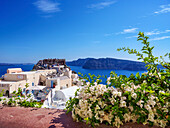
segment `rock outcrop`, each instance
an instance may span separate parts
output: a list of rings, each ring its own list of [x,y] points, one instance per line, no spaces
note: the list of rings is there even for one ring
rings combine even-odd
[[[39,60],[37,64],[35,66],[34,64],[33,70],[37,70],[50,69],[54,66],[57,66],[62,65],[66,66],[65,59],[45,59],[43,60]]]

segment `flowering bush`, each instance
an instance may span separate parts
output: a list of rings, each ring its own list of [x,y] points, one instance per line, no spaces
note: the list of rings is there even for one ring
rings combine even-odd
[[[66,107],[68,112],[72,111],[72,116],[74,120],[79,121],[85,121],[93,126],[102,123],[108,124],[112,126],[120,127],[120,126],[127,122],[135,122],[140,123],[147,124],[151,126],[155,125],[158,126],[165,127],[170,125],[169,121],[170,121],[169,111],[170,107],[170,92],[169,88],[170,82],[170,64],[165,62],[161,56],[159,61],[159,58],[152,55],[152,49],[155,47],[150,47],[147,41],[148,37],[140,32],[139,35],[138,40],[142,40],[144,45],[142,49],[142,53],[138,52],[135,50],[127,48],[121,48],[117,50],[122,50],[127,51],[131,54],[135,54],[146,63],[147,68],[148,72],[144,73],[140,76],[138,72],[136,75],[131,74],[131,76],[127,78],[124,74],[119,76],[115,73],[111,72],[107,80],[107,84],[105,85],[100,84],[100,76],[97,76],[89,74],[90,78],[86,76],[84,78],[89,82],[84,82],[83,86],[75,93],[75,97],[68,101]],[[158,68],[158,62],[165,68],[162,69]],[[166,54],[165,56],[169,55],[170,59],[170,54]]]
[[[24,95],[22,95],[22,89],[20,88],[19,87],[17,93],[15,90],[13,93],[14,97],[13,95],[12,98],[1,98],[3,95],[3,91],[1,92],[0,99],[0,106],[1,104],[13,107],[17,106],[30,107],[34,107],[41,108],[42,105],[43,104],[32,99],[30,94]],[[25,88],[28,88],[28,84],[24,85],[27,87]]]

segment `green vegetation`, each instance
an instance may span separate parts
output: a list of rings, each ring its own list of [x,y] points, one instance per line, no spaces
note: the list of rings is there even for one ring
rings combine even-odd
[[[139,32],[138,41],[142,41],[143,46],[140,52],[135,49],[126,48],[124,47],[117,50],[119,51],[121,50],[126,51],[130,54],[135,54],[138,58],[138,60],[141,60],[146,63],[147,71],[140,76],[138,72],[136,75],[132,74],[129,78],[124,75],[119,76],[115,73],[111,72],[107,80],[107,84],[105,85],[100,84],[100,76],[97,76],[89,74],[89,77],[85,76],[82,78],[87,80],[88,82],[83,81],[83,87],[76,92],[74,97],[69,100],[66,105],[67,112],[72,112],[72,116],[74,120],[79,121],[86,121],[87,124],[91,124],[93,126],[103,123],[113,126],[119,127],[127,122],[135,122],[144,124],[147,124],[151,126],[156,125],[156,126],[165,127],[170,125],[170,118],[169,114],[170,104],[170,92],[169,88],[170,82],[170,63],[165,62],[162,56],[156,57],[151,53],[154,47],[150,47],[150,43],[148,41],[149,37],[145,36],[143,32]],[[163,69],[157,68],[159,63],[165,68]],[[170,58],[170,53],[168,53],[164,56]]]
[[[12,98],[5,98],[0,100],[1,101],[3,105],[12,106],[17,106],[30,107],[34,107],[41,108],[42,104],[41,102],[38,102],[34,100],[31,98],[31,94],[23,95],[22,94],[22,89],[20,88],[18,88],[18,91],[14,91],[13,94]],[[25,85],[26,89],[29,87],[28,83]],[[0,95],[1,98],[3,96],[3,92],[1,92]]]
[[[0,97],[4,96],[3,95],[4,91],[4,88],[0,93]],[[0,99],[1,102],[1,98]]]

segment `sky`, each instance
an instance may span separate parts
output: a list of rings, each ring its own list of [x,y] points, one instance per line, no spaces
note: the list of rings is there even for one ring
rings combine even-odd
[[[155,46],[153,53],[156,56],[160,56],[170,52],[170,0],[93,0],[0,0],[0,63],[36,63],[38,60],[48,58],[64,58],[68,61],[80,58],[92,57],[97,58],[109,57],[132,60],[136,60],[136,55],[130,55],[125,52],[119,52],[115,49],[122,47],[129,47],[140,51],[142,45],[137,39],[137,35],[140,31],[145,33],[150,39],[151,46]]]

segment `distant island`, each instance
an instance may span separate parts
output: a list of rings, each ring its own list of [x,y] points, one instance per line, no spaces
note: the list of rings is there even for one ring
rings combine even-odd
[[[145,63],[141,62],[134,61],[128,60],[119,59],[111,58],[101,58],[97,59],[93,58],[88,58],[84,59],[80,59],[72,61],[67,62],[65,63],[69,66],[82,66],[82,68],[87,69],[110,69],[123,70],[140,71],[146,70]]]

